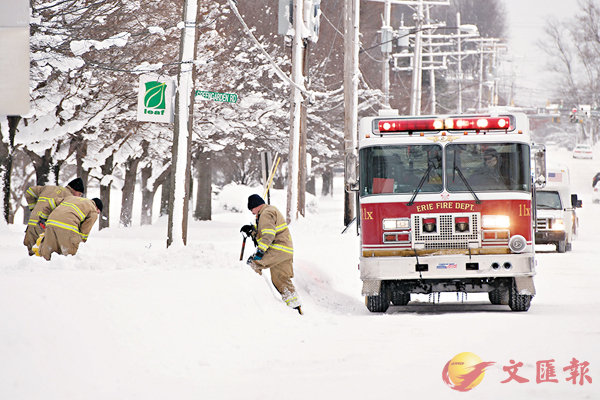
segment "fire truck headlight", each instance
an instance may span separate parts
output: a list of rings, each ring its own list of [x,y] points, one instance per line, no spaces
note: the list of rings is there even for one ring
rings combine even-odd
[[[408,218],[402,218],[398,219],[383,219],[382,223],[383,227],[383,230],[388,230],[409,229],[410,227],[410,223]]]
[[[482,218],[482,228],[510,228],[510,218],[505,215],[484,215]]]
[[[515,235],[510,238],[509,243],[508,245],[511,251],[515,253],[520,253],[524,251],[527,245],[526,241],[524,237],[520,235]]]
[[[552,224],[551,229],[554,230],[559,231],[563,231],[565,230],[565,226],[564,222],[562,218],[557,218],[552,220]]]

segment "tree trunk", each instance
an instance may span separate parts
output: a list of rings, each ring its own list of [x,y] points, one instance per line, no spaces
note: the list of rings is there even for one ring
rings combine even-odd
[[[168,215],[169,209],[169,196],[171,189],[171,178],[170,176],[173,169],[169,168],[169,172],[165,180],[162,184],[161,199],[160,216]]]
[[[27,225],[29,221],[31,212],[28,207],[29,206],[24,205],[20,207],[23,209],[23,221],[22,221],[24,225]],[[13,223],[14,219],[14,215],[13,215],[10,223]]]
[[[108,182],[101,180],[100,189],[100,198],[103,204],[103,210],[102,215],[99,222],[99,230],[109,227],[110,215],[110,196],[112,180],[111,178]],[[104,164],[101,169],[103,176],[112,175],[114,167],[113,162],[113,154],[106,159]]]
[[[53,173],[55,182],[53,183],[57,186],[59,186],[59,177],[60,169],[62,165],[63,161],[59,162],[58,161],[54,163],[51,168]]]
[[[141,220],[140,225],[152,225],[152,215],[153,201],[155,192],[150,188],[148,186],[148,181],[152,175],[152,167],[151,162],[141,169],[141,187],[142,197]],[[153,186],[156,187],[156,184]]]
[[[132,213],[137,171],[138,165],[140,161],[140,157],[135,159],[129,158],[125,164],[126,169],[122,191],[121,209],[120,218],[120,225],[126,227],[130,227],[132,222]]]
[[[333,175],[330,169],[327,171],[323,172],[322,177],[322,188],[321,195],[323,196],[332,195],[333,193]]]
[[[211,220],[212,198],[212,177],[211,156],[211,152],[201,152],[196,159],[196,169],[198,180],[196,202],[196,206],[194,214],[194,220]]]
[[[9,140],[6,144],[1,141],[0,152],[0,174],[2,177],[4,197],[3,206],[4,207],[3,214],[7,223],[12,223],[13,218],[10,214],[10,204],[11,182],[14,147],[14,141],[18,124],[21,118],[20,116],[11,116],[7,117],[9,128],[8,136]]]
[[[51,168],[51,164],[52,158],[51,153],[51,149],[47,149],[42,157],[36,153],[30,150],[25,149],[26,154],[30,157],[36,172],[36,185],[40,186],[48,184],[49,179],[49,175]]]
[[[89,176],[89,169],[84,169],[83,165],[83,161],[87,154],[87,142],[83,142],[77,147],[76,152],[76,163],[77,161],[76,171],[77,177],[80,177],[84,183],[84,187],[88,188],[87,187],[88,180]]]
[[[141,225],[148,225],[152,224],[153,208],[153,203],[156,192],[161,185],[168,179],[170,172],[170,168],[165,169],[154,181],[154,182],[151,188],[148,184],[148,180],[152,177],[152,165],[150,163],[141,169],[141,180],[142,202]]]
[[[306,191],[311,194],[315,196],[316,196],[316,185],[315,178],[314,174],[312,175],[311,175],[307,182],[306,187]]]

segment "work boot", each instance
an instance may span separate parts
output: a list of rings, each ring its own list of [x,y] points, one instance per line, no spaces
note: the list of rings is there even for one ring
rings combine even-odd
[[[303,314],[301,307],[302,306],[298,306],[293,308],[296,310],[297,310],[300,315],[304,315]]]

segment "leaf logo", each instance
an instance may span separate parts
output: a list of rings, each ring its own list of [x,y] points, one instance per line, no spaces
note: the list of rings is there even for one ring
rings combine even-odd
[[[144,106],[147,108],[157,110],[165,110],[166,106],[166,83],[162,82],[154,81],[145,82]]]

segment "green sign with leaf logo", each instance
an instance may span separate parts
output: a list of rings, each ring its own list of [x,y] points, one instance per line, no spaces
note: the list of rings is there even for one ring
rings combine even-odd
[[[173,123],[173,94],[175,90],[175,83],[172,78],[160,76],[154,74],[140,75],[138,89],[137,121],[150,122]]]
[[[166,82],[150,81],[145,83],[144,108],[144,114],[158,114],[163,115],[165,111],[166,107]]]

